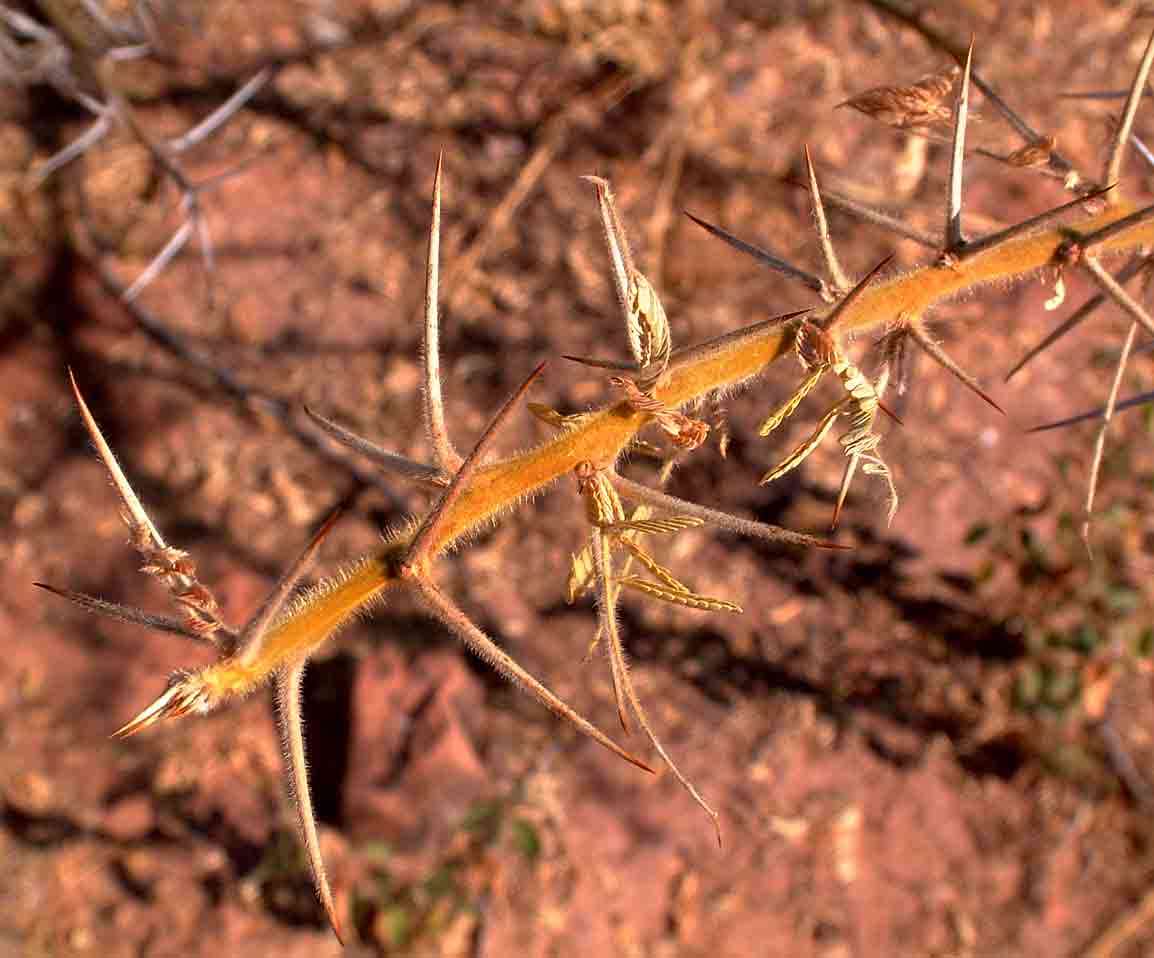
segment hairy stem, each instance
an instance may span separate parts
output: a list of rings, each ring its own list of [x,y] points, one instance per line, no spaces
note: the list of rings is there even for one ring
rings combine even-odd
[[[1022,278],[1050,264],[1071,237],[1095,236],[1095,254],[1126,252],[1154,241],[1154,224],[1146,217],[1135,218],[1129,227],[1098,239],[1104,228],[1133,213],[1133,206],[1123,201],[1113,208],[1070,225],[1014,238],[954,265],[928,265],[869,284],[847,305],[844,300],[834,307],[840,333],[880,330],[898,316],[920,315],[936,303],[979,285]],[[423,522],[421,557],[428,562],[497,516],[574,471],[579,463],[591,462],[598,468],[611,466],[653,417],[620,401],[593,412],[572,427],[532,449],[478,468],[439,505],[434,523]],[[228,659],[207,674],[221,694],[248,691],[273,671],[304,658],[360,609],[400,581],[397,563],[386,554],[364,560],[336,584],[323,584],[291,608],[270,630],[257,661],[244,669]],[[792,349],[794,331],[788,323],[758,324],[723,338],[709,350],[674,353],[665,373],[653,388],[653,396],[671,410],[751,380]],[[387,548],[404,550],[406,537],[400,537]],[[640,497],[652,503],[652,495]]]

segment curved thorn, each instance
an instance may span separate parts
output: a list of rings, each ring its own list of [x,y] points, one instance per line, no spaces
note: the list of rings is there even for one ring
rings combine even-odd
[[[324,909],[331,928],[341,945],[345,944],[335,904],[323,861],[310,792],[303,734],[303,720],[301,702],[301,684],[304,668],[302,663],[279,675],[276,680],[277,715],[289,768],[290,798],[296,812],[299,832],[304,846],[317,895]]]

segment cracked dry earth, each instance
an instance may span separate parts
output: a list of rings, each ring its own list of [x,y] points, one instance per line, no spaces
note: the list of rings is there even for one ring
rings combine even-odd
[[[1010,290],[988,289],[939,311],[950,353],[989,385],[1010,414],[1002,419],[922,360],[884,447],[903,499],[888,530],[883,491],[867,480],[851,493],[837,553],[799,553],[698,530],[675,537],[663,558],[703,592],[741,601],[740,618],[627,602],[621,618],[637,682],[669,749],[722,815],[726,847],[669,774],[646,777],[573,734],[490,674],[408,604],[397,600],[346,630],[309,670],[305,693],[311,766],[326,858],[351,929],[348,953],[425,956],[939,956],[1139,956],[1154,953],[1154,923],[1144,924],[1154,860],[1145,780],[1154,752],[1150,738],[1151,424],[1139,411],[1120,418],[1110,437],[1091,564],[1074,533],[1092,439],[1091,426],[1027,437],[1024,428],[1101,402],[1123,321],[1104,312],[1003,387],[1004,371],[1061,316],[1042,307],[1054,290],[1041,277]],[[813,299],[708,237],[679,214],[686,208],[810,267],[818,262],[805,194],[793,187],[808,142],[825,181],[936,230],[945,182],[945,147],[897,134],[835,105],[870,85],[911,82],[945,64],[919,37],[861,3],[437,4],[220,0],[172,31],[170,64],[125,64],[131,98],[150,130],[172,136],[211,110],[267,61],[279,64],[269,87],[190,160],[203,177],[267,147],[260,164],[205,195],[218,261],[210,307],[198,256],[182,255],[140,298],[163,325],[251,387],[317,409],[392,449],[423,459],[418,420],[420,302],[430,183],[438,150],[446,153],[443,362],[450,427],[463,446],[540,358],[624,349],[587,173],[612,179],[642,268],[660,290],[678,342],[686,345]],[[83,128],[85,115],[45,90],[0,90],[0,484],[0,956],[334,955],[281,794],[279,747],[266,695],[121,742],[107,736],[159,692],[170,671],[207,661],[183,640],[91,618],[32,588],[40,580],[159,610],[165,601],[135,570],[111,488],[86,442],[65,385],[69,365],[164,534],[193,554],[233,622],[244,617],[352,479],[147,337],[102,289],[77,237],[95,233],[117,275],[130,282],[178,224],[173,200],[132,141],[114,136],[37,191],[24,189],[30,169]],[[612,687],[600,660],[581,664],[594,629],[592,608],[563,602],[569,557],[583,537],[582,506],[564,482],[440,564],[440,581],[482,625],[576,708],[612,728]],[[957,38],[976,36],[984,75],[1073,155],[1097,165],[1107,136],[1109,104],[1056,100],[1054,90],[1124,88],[1149,29],[1130,5],[969,2],[934,23]],[[824,391],[773,438],[758,439],[755,423],[792,388],[798,367],[784,362],[726,407],[733,443],[724,462],[713,443],[683,458],[671,492],[799,530],[824,530],[843,465],[834,442],[781,482],[759,489],[756,478],[813,427]],[[967,169],[967,214],[975,230],[1043,209],[1063,198],[1056,183],[976,157]],[[399,485],[365,489],[321,555],[321,572],[365,551],[424,496]],[[857,276],[892,250],[906,267],[925,252],[835,214],[840,253]],[[553,362],[535,397],[568,412],[603,401],[610,388],[591,371]],[[972,137],[989,149],[1013,149],[1012,136],[979,97]],[[511,450],[544,435],[523,415],[502,441]],[[1132,365],[1126,393],[1152,388],[1147,353]],[[1097,721],[1091,695],[1113,676],[1109,721]],[[1129,918],[1115,947],[1090,949]],[[652,481],[653,468],[638,457],[629,474]],[[1136,196],[1153,185],[1133,160]],[[1066,310],[1088,291],[1071,283]]]

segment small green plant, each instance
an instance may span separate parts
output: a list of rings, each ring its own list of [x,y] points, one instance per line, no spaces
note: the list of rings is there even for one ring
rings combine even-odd
[[[762,320],[700,345],[678,348],[657,291],[633,262],[608,183],[594,182],[631,359],[577,358],[591,369],[604,370],[615,398],[591,412],[565,413],[530,403],[533,413],[556,428],[554,437],[516,456],[489,458],[493,440],[519,408],[545,366],[539,365],[507,400],[467,455],[457,451],[444,418],[440,370],[438,290],[442,176],[439,163],[433,179],[423,338],[423,423],[432,455],[426,463],[393,454],[314,413],[316,424],[390,474],[435,493],[432,507],[389,535],[383,547],[309,589],[296,589],[338,517],[331,515],[244,624],[226,623],[188,555],[169,545],[149,517],[73,382],[79,413],[120,495],[132,543],[144,560],[144,569],[172,593],[181,618],[161,617],[68,590],[52,589],[89,610],[209,643],[219,655],[214,665],[173,675],[160,695],[115,734],[130,736],[164,719],[206,713],[272,682],[302,840],[320,900],[339,938],[340,921],[323,863],[308,786],[299,689],[306,664],[344,624],[399,591],[407,592],[472,651],[574,727],[643,771],[652,769],[560,699],[475,624],[433,578],[437,561],[478,531],[560,480],[572,479],[590,525],[589,540],[571,563],[569,597],[595,593],[599,620],[593,643],[605,643],[622,727],[628,732],[631,712],[658,754],[722,834],[717,815],[664,748],[632,685],[615,613],[624,591],[697,611],[735,613],[741,610],[731,599],[700,594],[646,549],[646,536],[672,536],[702,524],[797,547],[841,548],[834,543],[726,513],[626,479],[616,469],[623,454],[641,447],[667,457],[704,446],[711,426],[693,415],[697,405],[748,386],[777,360],[796,354],[807,372],[786,403],[765,419],[763,435],[793,413],[827,370],[838,377],[846,396],[823,416],[812,436],[762,481],[769,481],[801,463],[844,413],[851,427],[841,440],[847,459],[834,522],[857,468],[884,479],[890,492],[889,516],[898,505],[894,478],[880,454],[876,419],[906,343],[915,343],[966,385],[994,403],[935,341],[926,324],[938,302],[992,283],[1012,283],[1041,272],[1053,277],[1056,302],[1064,296],[1064,275],[1082,268],[1131,319],[1097,440],[1081,534],[1086,538],[1105,438],[1139,326],[1154,332],[1154,321],[1103,266],[1104,257],[1122,254],[1144,263],[1144,248],[1154,241],[1154,206],[1136,207],[1120,187],[1122,162],[1154,55],[1153,36],[1135,76],[1107,162],[1097,183],[1079,174],[1046,138],[1026,129],[1023,148],[1004,160],[1058,174],[1076,197],[1047,212],[979,238],[964,232],[962,189],[971,83],[1001,111],[1009,110],[973,69],[973,50],[958,52],[960,71],[911,86],[878,88],[849,104],[906,130],[950,119],[951,160],[941,237],[928,237],[880,213],[821,190],[811,163],[808,177],[826,274],[819,277],[706,223],[711,233],[806,285],[825,302],[813,310]],[[913,236],[934,249],[932,261],[908,272],[883,275],[885,263],[855,284],[845,276],[824,219],[828,202],[906,237]],[[874,370],[850,356],[850,336],[881,333]],[[398,936],[410,934],[398,915]]]
[[[403,881],[390,868],[390,849],[378,843],[362,850],[362,855],[371,862],[370,876],[352,891],[354,923],[384,948],[386,953],[418,954],[460,918],[467,920],[482,912],[492,881],[495,849],[506,845],[531,864],[540,856],[542,838],[535,823],[517,814],[521,798],[515,793],[505,798],[478,801],[467,810],[444,854],[433,861],[423,874]]]
[[[1020,652],[1004,692],[1013,717],[1008,721],[1020,746],[1054,774],[1098,791],[1125,788],[1138,803],[1148,804],[1152,794],[1143,768],[1130,758],[1124,738],[1129,728],[1140,741],[1145,725],[1125,704],[1135,689],[1146,689],[1150,667],[1151,634],[1143,608],[1143,594],[1125,565],[1125,530],[1132,525],[1132,517],[1101,520],[1098,534],[1100,559],[1086,563],[1075,516],[1063,512],[1050,530],[1040,518],[1023,510],[992,526],[976,525],[965,538],[979,560],[974,577],[980,594],[988,591],[993,602],[998,589],[988,587],[992,579],[1015,577],[1017,601],[1005,610],[1007,630],[1020,638]]]

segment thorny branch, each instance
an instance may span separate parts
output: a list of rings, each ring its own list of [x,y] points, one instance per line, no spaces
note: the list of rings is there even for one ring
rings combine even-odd
[[[94,613],[213,643],[220,659],[201,671],[175,673],[163,693],[116,733],[127,737],[164,719],[208,711],[266,682],[275,684],[292,794],[318,896],[338,937],[340,919],[325,872],[309,791],[299,695],[301,676],[309,657],[353,615],[393,588],[406,588],[472,651],[582,733],[641,769],[651,770],[555,695],[478,627],[432,580],[433,564],[452,544],[563,476],[575,475],[591,528],[589,541],[570,571],[570,596],[595,588],[599,607],[598,636],[606,645],[621,724],[632,713],[669,770],[720,830],[718,815],[673,762],[642,709],[625,658],[615,609],[625,590],[696,611],[740,612],[735,602],[694,592],[641,543],[642,536],[678,534],[701,523],[787,545],[844,547],[679,499],[619,475],[616,460],[653,426],[680,452],[701,446],[710,427],[682,410],[752,380],[780,356],[796,354],[806,374],[795,391],[762,425],[768,433],[796,411],[826,371],[834,373],[843,392],[807,440],[762,479],[768,482],[802,463],[842,415],[850,422],[840,441],[847,459],[834,522],[856,469],[886,480],[892,518],[898,495],[875,428],[892,371],[892,350],[874,375],[848,353],[852,332],[889,328],[889,349],[908,337],[995,408],[1000,408],[923,329],[924,317],[933,303],[982,283],[1081,265],[1131,321],[1101,421],[1088,491],[1086,536],[1104,443],[1139,325],[1154,331],[1154,320],[1101,265],[1100,257],[1116,251],[1135,254],[1133,273],[1146,263],[1136,251],[1151,241],[1154,206],[1135,210],[1115,186],[1154,55],[1153,36],[1135,76],[1105,171],[1106,187],[985,237],[967,240],[962,227],[962,186],[971,81],[1027,141],[1016,161],[1061,172],[1071,189],[1084,182],[1070,163],[999,98],[973,67],[973,47],[966,53],[927,26],[922,15],[897,0],[871,0],[873,5],[908,23],[963,66],[957,79],[941,76],[856,101],[893,122],[893,103],[920,116],[916,125],[947,116],[953,120],[943,236],[930,238],[884,214],[822,192],[807,152],[806,165],[824,276],[817,275],[693,216],[694,221],[728,244],[805,286],[827,303],[821,310],[760,321],[699,346],[674,350],[670,323],[657,292],[635,265],[608,182],[592,177],[632,362],[583,358],[585,365],[623,373],[607,380],[618,392],[605,407],[568,415],[537,404],[532,411],[559,431],[552,440],[521,454],[486,461],[493,439],[520,406],[542,363],[503,405],[470,453],[462,459],[449,440],[441,392],[439,315],[441,164],[435,172],[425,289],[423,340],[424,427],[434,454],[431,466],[389,452],[312,412],[315,427],[384,469],[441,494],[427,512],[341,576],[312,590],[297,590],[337,517],[329,518],[240,629],[228,626],[188,555],[168,544],[136,495],[74,382],[79,412],[120,497],[132,543],[177,605],[181,619],[159,616],[66,589],[44,587]],[[257,76],[195,130],[163,146],[149,139],[114,86],[102,86],[108,63],[61,27],[63,42],[97,92],[74,92],[98,117],[93,127],[51,162],[57,168],[99,140],[115,120],[129,127],[183,194],[188,218],[144,273],[149,280],[197,233],[208,261],[211,248],[197,207],[198,191],[173,159],[236,114],[264,81]],[[887,259],[852,286],[838,258],[825,214],[825,202],[936,249],[937,260],[910,273],[881,278]],[[247,388],[134,302],[141,281],[125,290],[99,262],[100,282],[123,302],[140,330],[172,354],[206,372],[230,398],[272,414],[303,443],[327,449],[288,403]],[[1108,191],[1106,211],[1056,226]],[[38,37],[37,28],[2,8],[7,28]],[[0,43],[0,66],[11,52]],[[623,498],[640,506],[626,514]],[[953,110],[943,106],[953,90]]]

